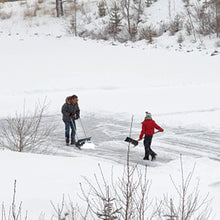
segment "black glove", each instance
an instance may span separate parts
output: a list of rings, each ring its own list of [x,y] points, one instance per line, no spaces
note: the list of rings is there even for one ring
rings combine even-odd
[[[74,119],[75,116],[72,112],[70,115],[70,118]]]
[[[75,120],[79,119],[80,117],[77,113],[74,117]]]

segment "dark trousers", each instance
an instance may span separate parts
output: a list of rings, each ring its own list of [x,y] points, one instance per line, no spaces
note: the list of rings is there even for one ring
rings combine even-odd
[[[145,153],[145,157],[147,157],[148,158],[150,154],[150,152],[152,151],[151,148],[152,137],[154,136],[146,136],[145,134],[144,141]]]
[[[157,156],[156,155],[156,153],[151,149],[151,145],[152,139],[153,136],[145,136],[144,140],[145,154],[145,158],[149,158],[149,154],[150,155],[153,157]]]
[[[65,125],[65,137],[66,143],[69,143],[70,135],[70,128],[71,130],[71,141],[72,143],[75,142],[76,127],[75,122],[73,119],[72,121],[68,122],[69,121],[64,121]]]

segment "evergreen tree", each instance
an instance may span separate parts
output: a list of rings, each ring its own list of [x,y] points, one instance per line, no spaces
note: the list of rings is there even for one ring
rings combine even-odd
[[[109,32],[109,33],[113,35],[114,39],[115,41],[119,32],[120,33],[122,25],[121,22],[122,18],[119,11],[120,10],[115,1],[113,8],[111,8],[110,15]]]

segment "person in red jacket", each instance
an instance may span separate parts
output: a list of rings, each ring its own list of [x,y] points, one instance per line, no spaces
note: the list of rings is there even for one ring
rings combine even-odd
[[[150,113],[148,112],[146,112],[146,116],[144,121],[142,123],[142,130],[139,137],[138,141],[142,140],[144,135],[144,143],[145,151],[145,155],[143,159],[145,160],[149,160],[149,155],[151,155],[151,159],[154,160],[156,159],[156,155],[157,155],[151,148],[151,144],[153,135],[155,132],[154,130],[156,129],[161,132],[165,131],[162,128],[156,124],[154,120],[152,120],[152,117]]]

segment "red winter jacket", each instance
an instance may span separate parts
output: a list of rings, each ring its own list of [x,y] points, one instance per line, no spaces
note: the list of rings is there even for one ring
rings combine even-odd
[[[155,128],[160,131],[162,132],[164,131],[161,127],[156,124],[154,120],[150,119],[147,119],[143,121],[142,124],[142,129],[141,133],[139,137],[139,139],[142,139],[143,137],[143,135],[150,136],[151,136],[155,133],[154,130]]]

